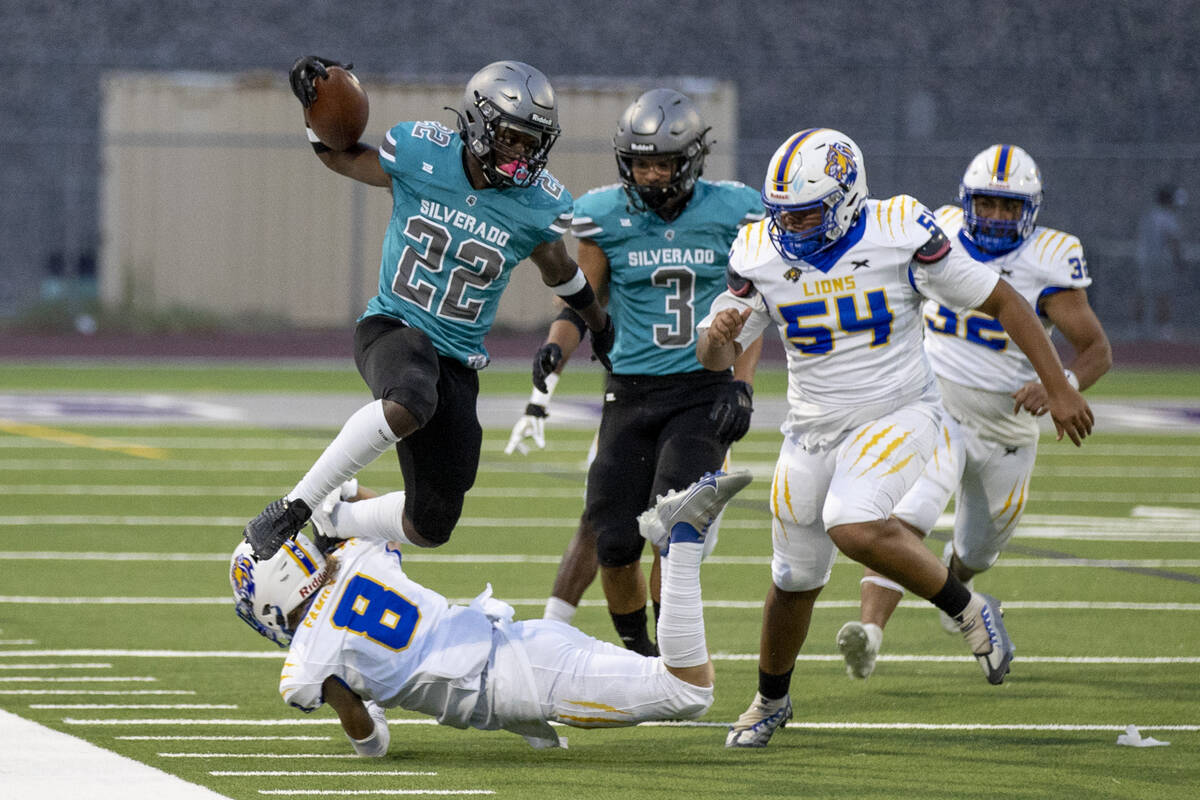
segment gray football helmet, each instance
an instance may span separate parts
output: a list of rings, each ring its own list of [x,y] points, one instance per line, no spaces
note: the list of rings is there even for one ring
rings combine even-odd
[[[636,211],[652,210],[670,220],[683,210],[682,200],[689,196],[702,172],[705,158],[711,146],[704,140],[709,130],[692,101],[684,95],[671,89],[659,88],[644,93],[625,109],[618,122],[614,146],[620,177],[632,209]],[[670,158],[674,161],[670,182],[664,186],[637,185],[633,175],[633,159],[661,158]]]
[[[546,76],[535,68],[522,62],[505,60],[492,63],[477,72],[467,83],[458,115],[459,129],[469,151],[478,158],[489,181],[495,186],[530,186],[535,182],[546,164],[550,150],[560,133],[555,94]],[[525,146],[516,145],[517,141],[525,142]]]

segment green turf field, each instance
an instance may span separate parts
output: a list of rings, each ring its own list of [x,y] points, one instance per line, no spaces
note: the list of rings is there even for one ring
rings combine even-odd
[[[225,568],[244,522],[295,482],[342,422],[331,419],[328,431],[284,431],[239,427],[83,426],[45,422],[58,438],[12,426],[0,433],[0,707],[236,798],[486,794],[511,798],[1114,798],[1195,798],[1200,791],[1200,437],[1162,433],[1120,434],[1098,430],[1082,449],[1044,440],[1031,504],[1011,550],[977,585],[1003,599],[1018,657],[1004,686],[989,686],[959,640],[940,631],[935,610],[909,596],[889,627],[877,673],[866,683],[847,680],[834,644],[835,630],[856,614],[859,568],[840,560],[821,599],[792,683],[797,718],[761,752],[726,751],[723,731],[754,695],[760,603],[769,582],[766,495],[779,435],[757,430],[734,448],[734,463],[752,468],[757,480],[732,503],[703,576],[709,644],[717,665],[716,703],[700,723],[593,731],[565,729],[569,750],[536,753],[512,733],[452,730],[394,710],[390,755],[381,761],[356,758],[327,708],[307,717],[281,703],[276,687],[283,654],[234,617]],[[435,552],[409,553],[405,562],[413,577],[454,599],[470,599],[487,582],[524,617],[539,616],[561,553],[580,513],[588,430],[551,430],[547,451],[524,457],[504,456],[508,421],[486,429],[480,476],[452,542]],[[0,369],[0,390],[257,391],[280,385],[314,391],[359,391],[356,375],[341,368],[271,376],[260,367],[5,366]],[[1159,371],[1111,374],[1088,398],[1162,396],[1200,401],[1200,376]],[[598,585],[591,587],[575,622],[592,635],[614,639]],[[527,392],[526,372],[485,371],[484,392]],[[387,456],[359,476],[376,489],[399,488],[399,471]],[[1129,723],[1171,746],[1140,749],[1116,746],[1117,736]],[[758,395],[782,390],[782,375],[768,370],[758,380]],[[588,391],[597,381],[583,373],[558,391]]]

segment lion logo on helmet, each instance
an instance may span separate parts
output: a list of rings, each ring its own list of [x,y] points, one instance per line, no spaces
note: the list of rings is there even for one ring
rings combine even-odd
[[[231,569],[231,578],[237,598],[248,601],[254,594],[255,589],[254,580],[254,563],[250,556],[240,555],[235,560]]]
[[[848,145],[842,142],[834,142],[828,146],[826,164],[824,170],[825,174],[842,184],[847,184],[853,181],[857,173],[857,166],[854,154]]]

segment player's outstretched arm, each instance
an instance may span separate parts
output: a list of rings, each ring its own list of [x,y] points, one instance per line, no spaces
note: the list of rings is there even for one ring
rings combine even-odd
[[[329,676],[322,684],[323,699],[336,711],[343,729],[358,755],[377,757],[386,755],[390,741],[390,735],[383,709],[372,701],[364,701],[337,677]]]
[[[1046,332],[1029,303],[1002,278],[986,300],[977,308],[998,320],[1009,336],[1029,359],[1047,392],[1047,403],[1059,440],[1065,433],[1077,447],[1092,431],[1094,416],[1086,401],[1068,380],[1057,354]]]
[[[390,178],[379,163],[377,150],[360,142],[345,150],[332,150],[317,140],[309,127],[309,138],[319,159],[330,169],[347,177],[372,185],[390,188]],[[289,72],[289,83],[294,94],[303,107],[305,122],[308,126],[308,111],[318,96],[319,88],[316,82],[318,78],[325,79],[329,77],[328,67],[340,67],[350,71],[354,65],[322,57],[310,55],[298,58]]]

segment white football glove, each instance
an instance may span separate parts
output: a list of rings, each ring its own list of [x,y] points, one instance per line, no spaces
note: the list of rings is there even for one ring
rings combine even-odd
[[[549,374],[545,379],[548,391],[542,392],[535,388],[532,392],[524,413],[515,424],[505,449],[505,454],[512,454],[514,451],[525,456],[531,449],[526,439],[532,439],[533,444],[539,449],[544,449],[546,444],[544,430],[545,420],[549,415],[550,400],[559,379],[558,374]]]

